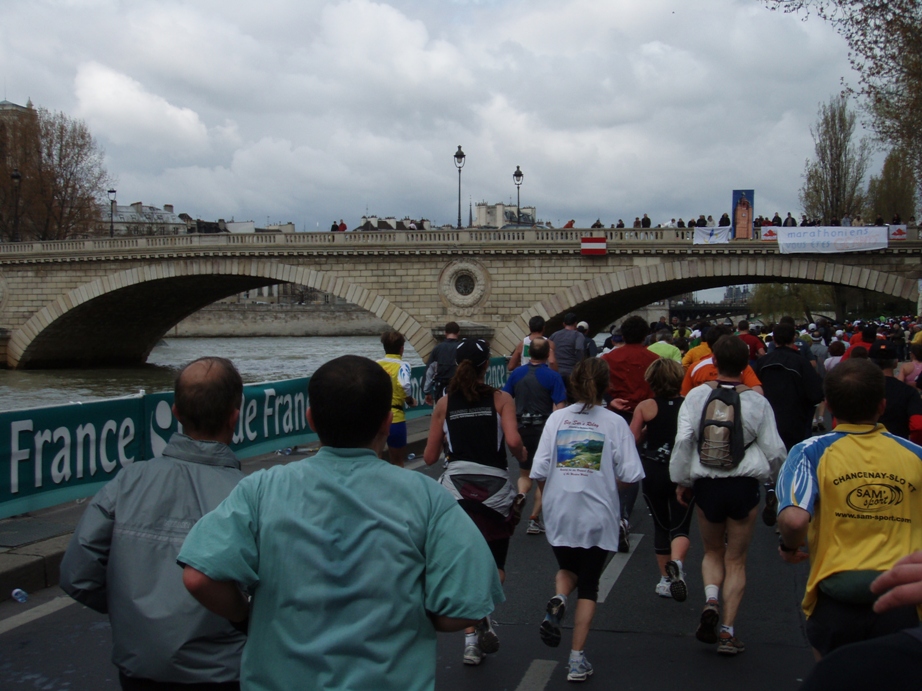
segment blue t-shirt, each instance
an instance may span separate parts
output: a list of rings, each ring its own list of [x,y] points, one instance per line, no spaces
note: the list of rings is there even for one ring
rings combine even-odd
[[[192,528],[177,559],[217,581],[236,581],[253,594],[249,634],[241,665],[241,687],[248,690],[332,688],[382,690],[435,689],[436,633],[427,613],[479,620],[504,600],[492,554],[476,527],[449,493],[428,477],[390,465],[376,457],[370,450],[323,447],[315,457],[253,474],[241,481],[227,499]]]

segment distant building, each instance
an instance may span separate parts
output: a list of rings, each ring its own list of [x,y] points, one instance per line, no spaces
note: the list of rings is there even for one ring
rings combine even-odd
[[[536,210],[534,206],[526,206],[519,209],[514,205],[508,205],[501,203],[491,205],[484,202],[477,202],[473,228],[500,228],[504,226],[517,224],[520,211],[521,225],[531,226],[536,225]]]
[[[111,220],[114,236],[136,236],[173,235],[187,232],[188,226],[186,221],[174,212],[173,204],[165,204],[162,209],[137,202],[130,205],[121,205],[113,204]],[[109,203],[98,204],[99,218],[96,231],[100,235],[108,235],[110,230],[110,207]]]
[[[405,230],[430,230],[431,224],[429,220],[424,218],[417,220],[406,217],[402,220],[398,220],[394,217],[390,217],[380,218],[376,216],[363,216],[358,227],[355,228],[356,231],[371,231],[378,230],[382,231]]]

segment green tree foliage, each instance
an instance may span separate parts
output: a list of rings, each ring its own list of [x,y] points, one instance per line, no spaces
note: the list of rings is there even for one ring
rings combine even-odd
[[[895,214],[899,214],[904,223],[911,217],[915,216],[918,202],[916,177],[907,157],[903,152],[895,149],[889,152],[885,160],[880,177],[872,176],[868,188],[865,217],[868,222],[872,222],[878,217],[882,217],[888,223]]]
[[[813,314],[828,314],[834,310],[834,300],[832,286],[797,283],[787,284],[767,283],[756,285],[749,300],[749,311],[767,323],[776,321],[787,314],[797,320],[815,321]]]
[[[922,3],[918,0],[762,0],[770,9],[788,12],[803,12],[807,17],[811,11],[832,24],[848,43],[850,63],[858,75],[858,84],[848,90],[861,96],[870,118],[870,124],[881,141],[904,152],[914,170],[917,184],[922,185]]]
[[[871,146],[868,140],[863,137],[859,142],[854,142],[856,114],[848,108],[848,99],[844,94],[830,98],[829,104],[820,104],[817,123],[811,130],[815,145],[815,159],[807,160],[804,176],[804,183],[799,196],[802,207],[807,215],[828,223],[834,218],[841,219],[846,212],[852,214],[863,206],[864,196],[864,180],[870,158]]]
[[[30,108],[25,112],[18,112],[4,118],[0,124],[0,207],[3,213],[0,234],[4,240],[13,240],[13,224],[18,217],[19,236],[24,240],[58,240],[94,233],[98,224],[98,203],[104,199],[109,180],[103,162],[103,154],[84,122],[71,118],[64,113]],[[18,193],[10,173],[19,170]]]

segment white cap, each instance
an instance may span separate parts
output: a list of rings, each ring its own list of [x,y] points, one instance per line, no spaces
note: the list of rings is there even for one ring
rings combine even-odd
[[[589,326],[587,322],[583,321],[579,321],[577,325],[577,330],[588,330]]]
[[[815,323],[811,323],[808,328],[811,332],[815,330],[817,328]]]

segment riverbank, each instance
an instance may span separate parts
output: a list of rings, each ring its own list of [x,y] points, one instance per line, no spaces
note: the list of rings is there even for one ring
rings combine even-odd
[[[389,328],[386,322],[358,306],[347,303],[329,304],[307,303],[302,305],[289,303],[269,304],[239,303],[214,303],[189,316],[171,329],[163,338],[214,338],[251,337],[378,336]]]

